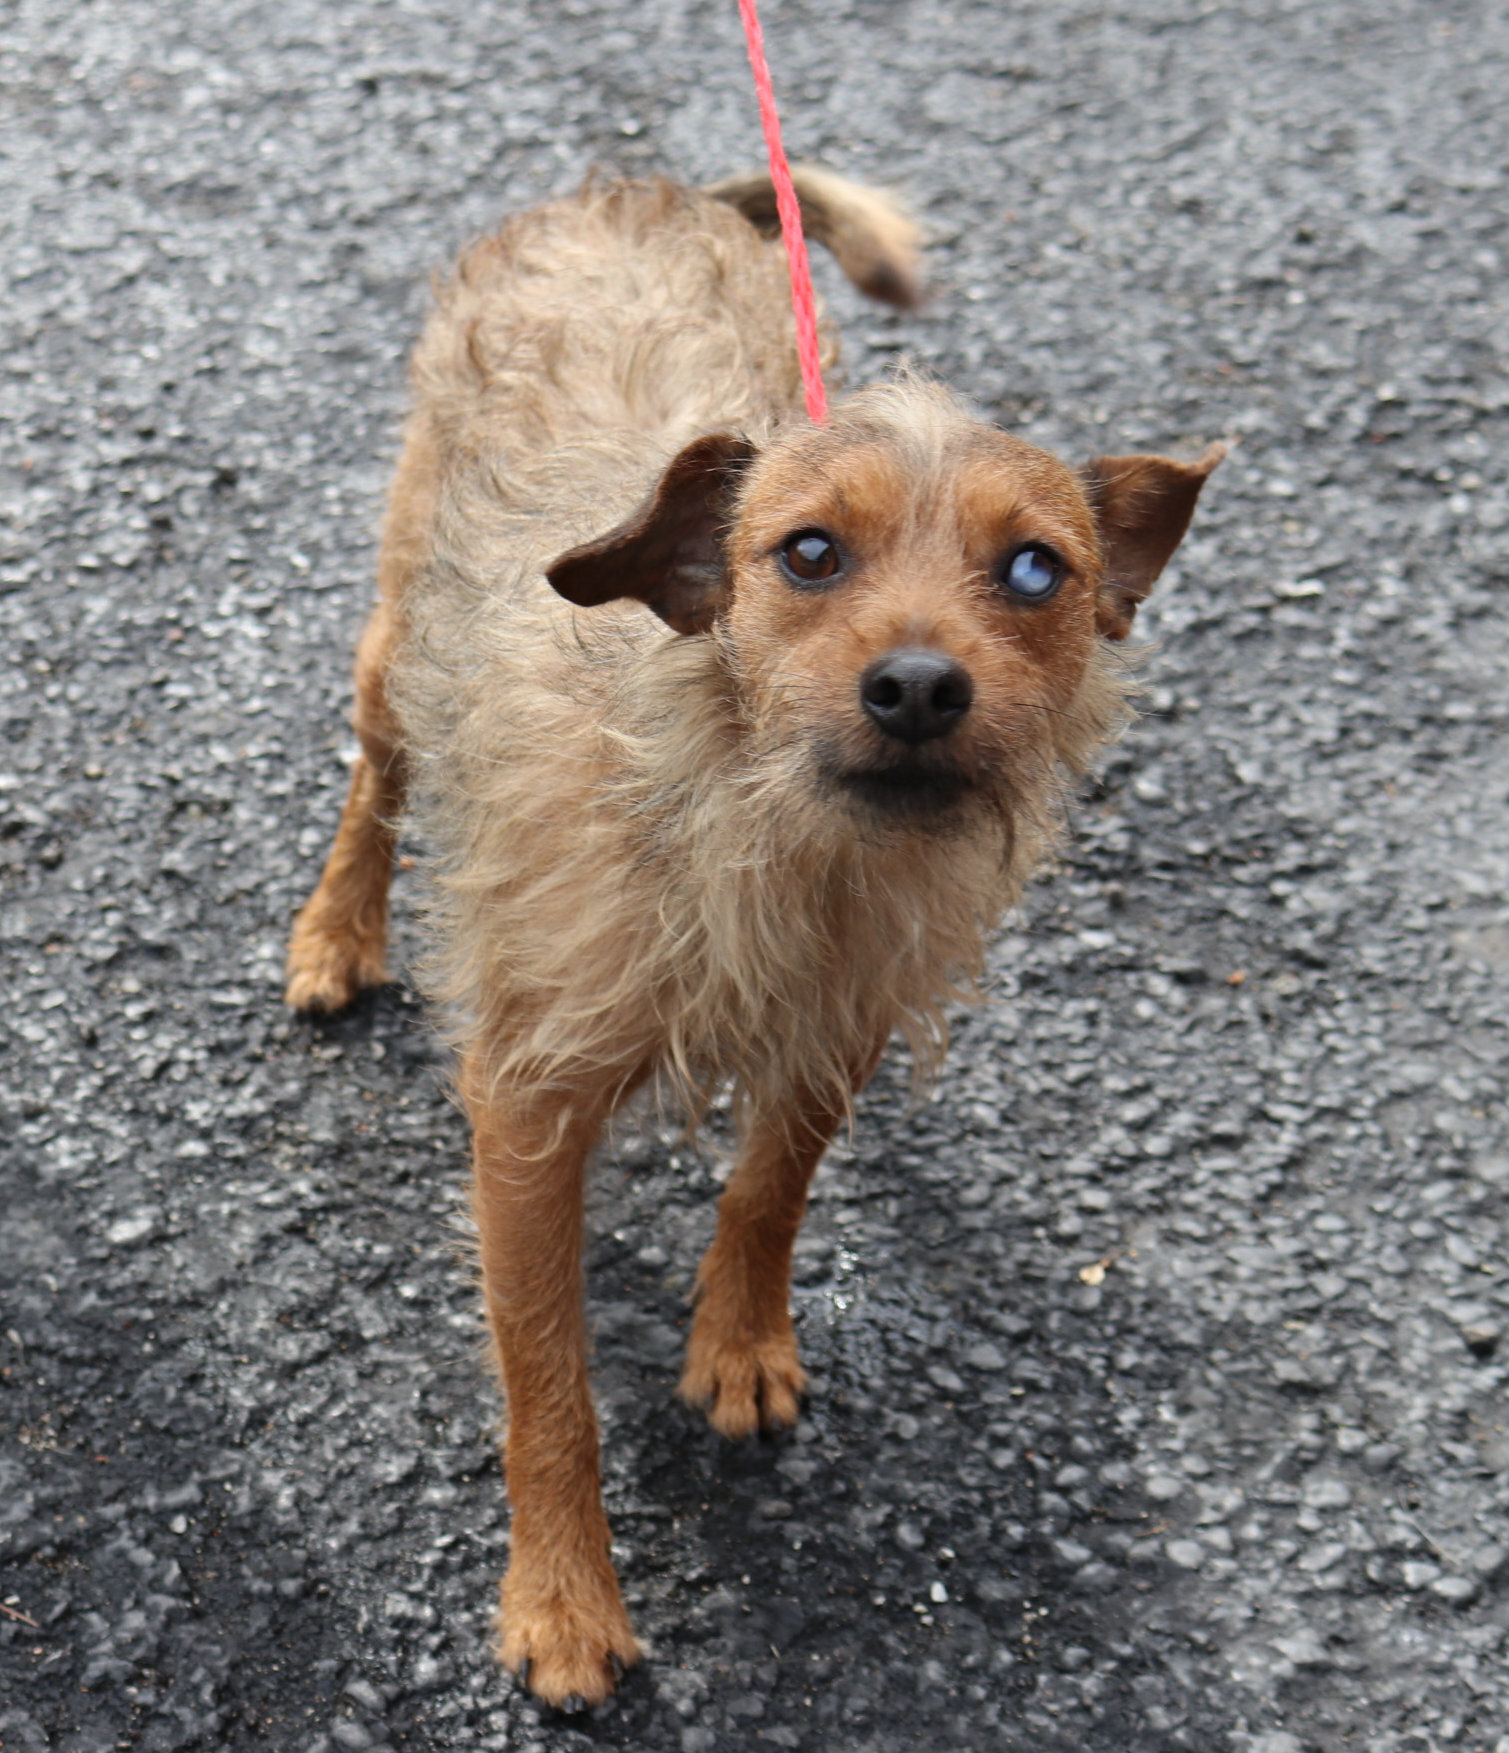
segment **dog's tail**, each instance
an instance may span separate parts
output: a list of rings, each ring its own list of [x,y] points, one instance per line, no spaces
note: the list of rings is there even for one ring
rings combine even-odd
[[[918,304],[922,288],[918,227],[891,196],[813,166],[795,166],[792,172],[805,230],[829,249],[849,279],[866,294],[902,309]],[[766,236],[777,236],[780,228],[773,184],[767,172],[732,177],[706,189],[705,193],[736,208]]]

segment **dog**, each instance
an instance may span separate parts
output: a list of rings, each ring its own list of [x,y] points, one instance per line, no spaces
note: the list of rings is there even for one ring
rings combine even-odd
[[[354,722],[361,746],[333,850],[291,937],[287,1002],[299,1010],[336,1010],[384,977],[387,896],[398,821],[410,810],[433,852],[427,979],[459,1054],[459,1085],[471,1122],[484,1300],[506,1390],[511,1560],[501,1591],[500,1656],[547,1702],[600,1702],[639,1653],[610,1560],[581,1289],[583,1184],[588,1155],[610,1117],[642,1086],[656,1085],[695,1117],[719,1087],[733,1087],[743,1144],[701,1266],[680,1394],[730,1439],[792,1422],[805,1386],[788,1303],[791,1253],[815,1167],[896,1032],[925,1076],[939,1064],[947,1005],[971,993],[989,933],[1051,844],[1068,790],[1128,717],[1128,667],[1116,648],[1185,529],[1222,445],[1185,464],[1157,456],[1100,457],[1077,469],[971,415],[949,390],[908,371],[839,403],[823,426],[806,419],[770,182],[750,176],[699,192],[662,180],[603,183],[515,218],[466,253],[438,299],[413,361],[414,402],[382,536],[377,609],[358,647]],[[805,223],[860,288],[902,306],[918,296],[916,230],[889,199],[809,167],[796,177]]]

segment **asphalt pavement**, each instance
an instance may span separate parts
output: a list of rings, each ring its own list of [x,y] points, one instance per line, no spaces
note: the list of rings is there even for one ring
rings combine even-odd
[[[9,0],[0,14],[0,1566],[0,1748],[9,1753],[192,1749],[914,1753],[1419,1753],[1509,1750],[1509,1266],[1504,1253],[1509,1005],[1509,13],[1485,0],[767,1],[765,27],[793,154],[902,189],[928,224],[935,297],[906,318],[868,308],[819,263],[856,382],[910,355],[1014,430],[1072,456],[1238,438],[1150,612],[1147,714],[1086,797],[1063,855],[998,943],[986,1007],[964,1015],[937,1095],[913,1108],[893,1057],[818,1182],[795,1291],[813,1395],[788,1438],[730,1449],[672,1402],[689,1285],[727,1159],[720,1131],[692,1145],[647,1117],[619,1130],[596,1176],[590,1289],[616,1559],[651,1658],[598,1713],[564,1718],[536,1706],[492,1665],[488,1629],[507,1528],[463,1206],[465,1130],[408,982],[321,1026],[279,1006],[283,940],[331,835],[346,779],[349,652],[370,596],[375,532],[429,274],[501,215],[602,170],[712,180],[761,161],[734,2]],[[422,846],[401,878],[395,967],[411,965]]]

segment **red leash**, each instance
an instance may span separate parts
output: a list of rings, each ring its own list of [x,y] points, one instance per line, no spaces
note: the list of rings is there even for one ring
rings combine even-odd
[[[798,201],[781,138],[780,124],[755,0],[739,0],[767,149],[784,245],[787,253],[799,356],[808,415],[815,424],[827,419],[827,399],[821,371],[816,306]]]

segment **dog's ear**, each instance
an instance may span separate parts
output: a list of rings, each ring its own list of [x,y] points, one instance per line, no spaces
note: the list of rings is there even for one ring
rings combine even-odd
[[[739,474],[755,455],[755,446],[739,436],[720,432],[694,440],[671,461],[650,496],[627,519],[601,537],[567,551],[545,570],[548,581],[566,599],[585,608],[628,597],[641,601],[679,634],[700,633],[710,627],[728,583],[722,536]]]
[[[1106,569],[1097,604],[1097,629],[1110,640],[1124,640],[1130,632],[1135,613],[1187,531],[1202,485],[1228,452],[1225,443],[1213,443],[1191,464],[1153,455],[1094,457],[1080,472],[1100,531]]]

